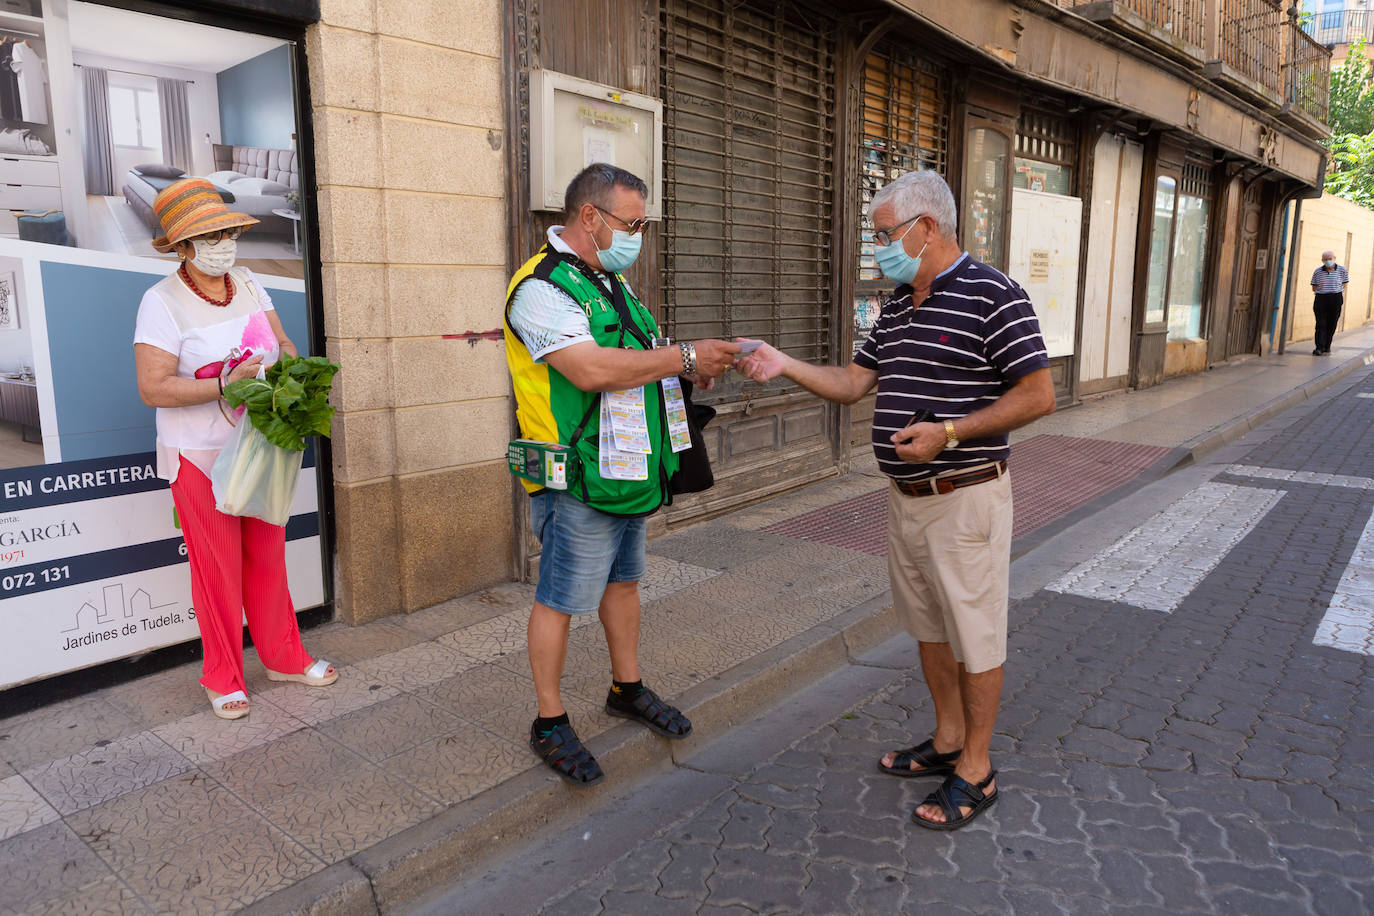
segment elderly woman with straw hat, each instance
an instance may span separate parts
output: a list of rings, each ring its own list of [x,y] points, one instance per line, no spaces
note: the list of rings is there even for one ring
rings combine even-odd
[[[250,633],[270,679],[324,686],[335,682],[339,673],[326,662],[313,660],[303,647],[287,585],[284,527],[217,512],[208,474],[237,421],[221,401],[224,385],[252,376],[283,353],[296,355],[265,290],[245,267],[234,267],[237,240],[244,228],[259,222],[251,216],[229,211],[213,186],[202,178],[185,178],[160,191],[153,205],[165,234],[152,243],[159,252],[175,252],[182,262],[178,269],[143,294],[134,337],[138,386],[141,399],[156,409],[157,473],[169,482],[189,555],[193,602],[204,649],[202,684],[206,688],[215,715],[232,720],[248,714],[241,622],[246,614]]]

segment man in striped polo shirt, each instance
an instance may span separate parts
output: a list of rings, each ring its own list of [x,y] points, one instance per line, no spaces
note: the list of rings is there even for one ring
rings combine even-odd
[[[1323,264],[1314,271],[1311,282],[1314,295],[1315,330],[1313,355],[1329,354],[1331,342],[1338,323],[1343,304],[1345,288],[1349,281],[1347,268],[1336,263],[1334,251],[1324,251],[1322,255]]]
[[[957,242],[955,202],[946,182],[933,170],[903,174],[874,195],[871,211],[878,263],[886,276],[899,284],[867,341],[848,366],[820,366],[794,359],[765,344],[735,365],[760,383],[781,375],[830,400],[852,405],[877,385],[872,443],[881,469],[891,478],[889,505],[889,571],[896,612],[907,630],[918,640],[923,673],[936,707],[934,736],[913,747],[885,754],[878,768],[896,776],[944,776],[944,783],[912,812],[917,825],[943,830],[960,828],[996,801],[998,791],[988,751],[1001,695],[1006,646],[1012,503],[1007,472],[1008,432],[1053,411],[1056,401],[1038,321],[1023,290],[999,271],[968,256]]]

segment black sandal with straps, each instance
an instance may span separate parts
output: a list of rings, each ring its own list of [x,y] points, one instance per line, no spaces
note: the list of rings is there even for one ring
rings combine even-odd
[[[951,831],[965,826],[997,801],[1001,790],[994,789],[990,795],[983,792],[991,784],[997,772],[992,769],[987,777],[977,784],[971,783],[955,774],[950,774],[937,790],[926,797],[921,805],[938,806],[946,816],[945,822],[937,822],[921,816],[918,812],[920,806],[911,813],[913,821],[923,827],[934,830]],[[960,807],[970,807],[969,813],[961,815]]]
[[[884,773],[905,778],[928,776],[945,776],[953,773],[955,764],[960,756],[962,748],[946,753],[936,752],[932,739],[928,739],[920,744],[894,752],[894,758],[891,766],[884,765],[880,757],[877,767]],[[912,762],[920,765],[919,769],[911,769]]]
[[[561,724],[554,727],[547,735],[540,737],[532,723],[530,741],[531,749],[556,773],[569,783],[580,786],[592,786],[604,780],[604,773],[595,759],[585,747],[570,724]]]
[[[645,688],[632,701],[621,697],[612,689],[608,694],[604,710],[610,715],[638,722],[660,736],[671,739],[685,739],[692,731],[691,723],[678,709],[664,702],[651,689]]]

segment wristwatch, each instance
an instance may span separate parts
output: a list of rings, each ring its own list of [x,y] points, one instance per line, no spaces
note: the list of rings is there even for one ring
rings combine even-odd
[[[952,419],[947,419],[943,421],[946,437],[946,448],[954,448],[958,446],[960,441],[957,437]]]

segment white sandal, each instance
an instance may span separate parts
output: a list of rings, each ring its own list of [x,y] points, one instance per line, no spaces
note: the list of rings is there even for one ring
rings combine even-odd
[[[272,681],[297,682],[312,686],[327,686],[334,683],[338,679],[339,673],[336,668],[332,673],[327,673],[332,666],[326,660],[320,659],[304,672],[295,674],[278,672],[266,668],[267,677]]]
[[[206,688],[214,713],[217,717],[228,720],[238,719],[247,716],[251,710],[247,705],[238,709],[226,709],[225,706],[230,703],[237,702],[248,703],[248,698],[242,690],[232,692],[228,694],[218,695],[210,689]]]

